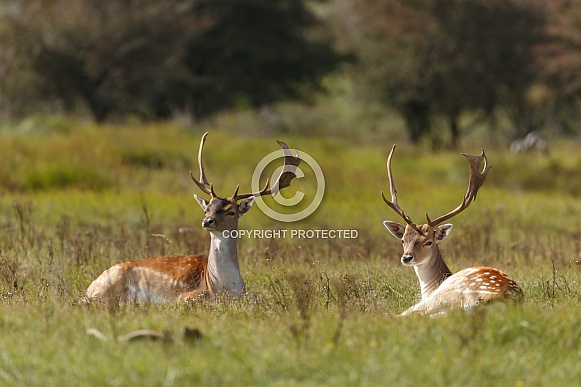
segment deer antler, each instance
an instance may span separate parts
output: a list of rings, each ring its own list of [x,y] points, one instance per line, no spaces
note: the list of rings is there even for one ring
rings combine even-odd
[[[426,216],[428,224],[433,227],[453,217],[461,212],[469,206],[476,198],[478,191],[483,184],[491,167],[488,163],[488,161],[483,148],[482,152],[479,156],[462,153],[462,155],[467,158],[470,168],[469,186],[461,204],[457,208],[450,212],[433,220],[430,219],[426,212]],[[484,159],[484,167],[481,173],[479,170],[479,166]]]
[[[405,222],[411,226],[415,226],[415,225],[409,216],[404,213],[403,209],[399,205],[397,199],[397,191],[395,187],[391,166],[391,160],[396,147],[396,145],[394,144],[388,157],[387,162],[387,169],[390,186],[391,202],[388,200],[386,198],[383,191],[381,191],[382,197],[386,204],[390,207],[405,220]]]
[[[203,149],[208,133],[209,132],[205,132],[201,139],[198,155],[198,162],[199,166],[200,176],[199,181],[194,177],[192,172],[190,170],[190,177],[201,190],[205,193],[212,196],[212,198],[217,196],[213,189],[213,185],[208,182],[206,177],[202,159]]]
[[[301,159],[297,151],[294,157],[287,144],[284,142],[276,140],[283,150],[284,156],[284,163],[282,171],[272,188],[269,187],[269,182],[268,178],[263,189],[257,192],[241,194],[238,194],[239,184],[236,188],[233,194],[229,200],[236,201],[253,196],[257,197],[271,194],[274,196],[283,188],[290,186],[291,182],[296,176],[296,170],[301,161]]]

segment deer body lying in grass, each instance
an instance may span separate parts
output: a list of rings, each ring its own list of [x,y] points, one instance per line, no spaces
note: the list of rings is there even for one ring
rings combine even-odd
[[[452,224],[441,224],[463,211],[476,199],[477,192],[484,182],[490,168],[484,150],[480,156],[464,154],[470,164],[470,175],[469,186],[461,204],[451,212],[432,220],[426,213],[427,223],[416,225],[399,205],[391,168],[391,160],[395,149],[394,145],[388,158],[387,167],[390,184],[391,201],[387,200],[382,192],[383,199],[406,223],[405,227],[399,223],[387,220],[384,225],[393,236],[401,240],[404,252],[401,258],[402,265],[414,267],[421,289],[421,301],[405,311],[400,315],[406,315],[416,312],[430,314],[442,312],[452,307],[462,307],[469,310],[483,304],[499,300],[511,300],[520,302],[524,299],[522,290],[510,276],[498,269],[487,267],[475,267],[465,269],[453,274],[444,261],[438,245],[449,235],[452,229]],[[485,164],[482,173],[478,169],[483,159]]]
[[[211,295],[221,292],[237,295],[245,292],[245,284],[240,272],[237,250],[237,238],[231,237],[232,232],[224,233],[238,229],[238,219],[252,207],[255,197],[276,194],[279,190],[289,186],[295,175],[296,169],[301,160],[297,155],[293,157],[286,143],[278,142],[284,153],[284,167],[272,190],[267,179],[264,189],[254,193],[238,194],[239,185],[231,196],[226,198],[218,197],[214,191],[213,185],[208,183],[202,160],[203,147],[208,133],[204,133],[201,141],[198,154],[200,173],[199,181],[190,173],[192,180],[204,193],[210,196],[210,201],[194,195],[205,214],[202,227],[210,233],[210,249],[208,255],[166,256],[141,259],[117,264],[106,270],[88,286],[86,297],[88,301],[93,300],[159,302],[170,300],[191,300],[204,295]]]

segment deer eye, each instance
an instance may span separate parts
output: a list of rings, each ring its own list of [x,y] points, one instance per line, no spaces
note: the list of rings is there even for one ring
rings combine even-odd
[[[430,241],[427,242],[427,244],[426,242],[424,246],[430,246],[434,243]]]
[[[235,214],[235,212],[231,211],[226,214],[229,216],[234,216]]]
[[[404,244],[405,243],[403,239],[401,239],[401,243]]]

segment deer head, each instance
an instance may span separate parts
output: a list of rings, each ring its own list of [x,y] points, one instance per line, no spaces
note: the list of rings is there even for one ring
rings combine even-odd
[[[406,221],[406,227],[396,222],[385,220],[384,225],[392,235],[402,241],[404,252],[400,261],[405,265],[413,266],[425,264],[435,255],[440,255],[438,245],[443,240],[449,235],[452,229],[452,224],[441,224],[457,215],[467,208],[476,198],[478,191],[483,184],[491,167],[483,149],[480,156],[471,155],[463,153],[461,154],[467,158],[470,169],[470,174],[468,188],[460,205],[448,213],[432,220],[426,212],[427,223],[418,225],[414,223],[399,205],[391,166],[391,162],[396,146],[393,145],[387,161],[387,169],[390,186],[391,201],[387,200],[382,190],[381,195],[386,204]],[[484,167],[481,172],[478,167],[484,160]]]
[[[243,194],[239,194],[239,185],[236,186],[233,194],[229,197],[224,198],[217,195],[214,190],[213,184],[209,183],[206,176],[202,158],[204,145],[208,134],[207,131],[202,137],[199,148],[198,155],[198,160],[200,176],[197,180],[190,170],[190,177],[199,188],[206,194],[210,196],[209,201],[194,194],[195,198],[204,211],[205,215],[202,225],[208,231],[215,231],[234,230],[238,228],[238,219],[251,208],[256,197],[267,195],[275,195],[283,188],[290,186],[292,180],[296,175],[296,169],[301,161],[299,155],[293,156],[287,144],[281,141],[277,141],[283,150],[285,156],[284,161],[284,166],[280,174],[272,189],[267,180],[264,188],[257,192]]]

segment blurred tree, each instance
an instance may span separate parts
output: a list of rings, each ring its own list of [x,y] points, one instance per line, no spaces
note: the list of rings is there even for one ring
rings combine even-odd
[[[359,72],[366,87],[400,112],[406,121],[411,141],[417,142],[431,130],[434,119],[444,118],[449,126],[451,143],[454,147],[460,134],[459,118],[466,111],[481,112],[490,117],[499,106],[507,108],[516,127],[528,130],[526,119],[528,114],[527,97],[530,88],[538,78],[535,73],[534,48],[544,40],[544,16],[542,3],[532,0],[527,2],[509,0],[361,0],[354,9],[359,29],[354,43],[359,49]]]
[[[536,95],[539,107],[552,113],[554,122],[565,132],[573,132],[573,126],[577,127],[581,110],[581,3],[577,1],[563,0],[550,0],[548,4],[552,16],[548,25],[548,40],[545,44],[538,47],[537,52],[542,71],[540,75],[546,88],[539,89]]]
[[[6,0],[0,3],[0,111],[7,116],[16,115],[25,113],[24,106],[34,105],[39,102],[37,90],[38,78],[31,68],[30,59],[33,53],[27,39],[29,35],[16,33],[18,23],[14,18],[14,14],[22,14],[19,0]]]
[[[304,97],[306,92],[319,88],[321,77],[334,69],[342,58],[333,50],[330,38],[326,36],[320,25],[303,0],[199,0],[196,10],[198,17],[209,22],[208,26],[188,42],[185,62],[192,75],[188,98],[199,118],[219,110],[239,105],[248,106],[256,108],[280,100],[291,100]]]
[[[80,98],[86,104],[97,121],[102,121],[113,112],[144,114],[149,114],[148,98],[150,93],[155,94],[159,82],[168,74],[179,72],[180,54],[179,47],[194,27],[189,18],[189,9],[186,2],[178,1],[129,0],[119,1],[79,0],[41,0],[33,2],[22,2],[21,12],[13,16],[12,21],[15,35],[25,36],[27,51],[22,53],[31,55],[32,68],[42,79],[40,92],[47,98],[59,98],[67,111],[73,110]]]
[[[539,81],[536,59],[536,47],[546,40],[545,27],[545,8],[541,2],[534,1],[522,2],[517,0],[471,1],[456,0],[450,1],[440,0],[434,10],[434,14],[446,37],[448,48],[443,54],[450,66],[435,81],[438,97],[436,101],[437,111],[443,114],[449,121],[454,146],[459,133],[458,126],[459,113],[468,110],[481,110],[487,116],[492,116],[494,108],[504,109],[513,123],[515,135],[522,136],[537,128],[533,118],[534,108],[530,101],[531,90]]]
[[[5,36],[12,38],[12,44],[21,56],[26,58],[29,69],[37,76],[40,98],[59,100],[66,111],[77,110],[80,100],[99,122],[113,114],[167,117],[176,109],[192,112],[198,118],[242,103],[255,107],[281,100],[303,97],[306,91],[316,89],[322,76],[335,68],[340,58],[332,49],[330,39],[324,36],[318,22],[302,0],[164,0],[47,0],[27,1],[12,0],[16,6],[2,19],[8,22]]]

